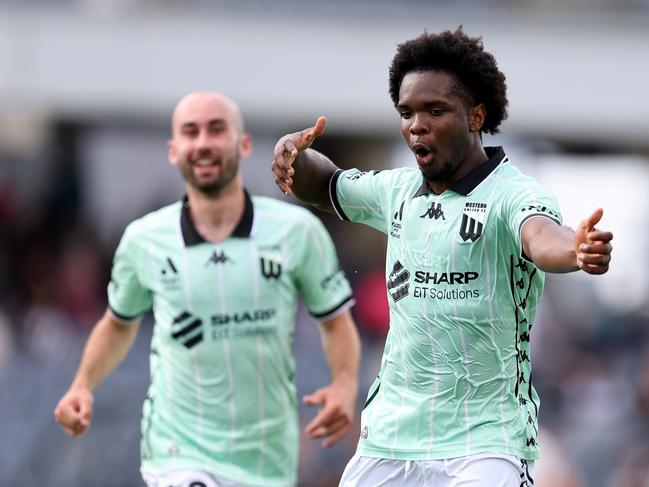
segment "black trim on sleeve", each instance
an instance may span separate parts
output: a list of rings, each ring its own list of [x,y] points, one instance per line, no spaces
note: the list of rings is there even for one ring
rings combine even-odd
[[[349,218],[345,214],[338,200],[337,195],[336,187],[338,179],[343,170],[338,169],[332,176],[329,187],[329,195],[332,205],[334,209],[338,215],[342,220],[349,221]]]
[[[520,246],[521,244],[520,252],[520,256],[529,262],[534,263],[533,260],[526,255],[523,248],[521,231],[522,233],[522,227],[525,222],[531,218],[539,216],[545,217],[553,221],[558,225],[563,225],[560,221],[554,218],[546,213],[535,213],[526,216],[519,225],[518,232],[520,237]]]
[[[316,319],[320,318],[335,314],[338,310],[344,307],[351,302],[352,306],[355,302],[352,294],[346,297],[338,304],[329,310],[319,313],[314,313],[309,310],[310,315]]]
[[[114,316],[120,320],[125,322],[129,322],[141,317],[149,311],[149,309],[147,309],[139,313],[132,316],[123,315],[123,314],[117,312],[112,306],[108,305],[108,307],[111,312]]]

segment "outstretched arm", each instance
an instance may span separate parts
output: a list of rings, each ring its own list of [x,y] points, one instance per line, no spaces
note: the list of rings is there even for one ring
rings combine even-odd
[[[321,331],[324,351],[331,373],[332,379],[329,385],[317,390],[312,394],[304,397],[305,404],[312,406],[322,406],[315,418],[306,426],[305,431],[308,437],[312,439],[324,437],[323,446],[330,447],[339,441],[347,432],[353,420],[358,386],[358,373],[361,349],[360,340],[350,312],[348,310],[331,319],[321,323]]]
[[[558,225],[548,218],[542,217],[531,218],[524,223],[521,231],[521,235],[524,253],[542,270],[547,272],[560,273],[575,271],[580,269],[591,274],[602,274],[608,271],[612,250],[611,241],[614,235],[609,231],[601,231],[595,227],[603,215],[603,209],[597,209],[574,230],[568,227]]]
[[[73,436],[81,435],[89,427],[92,415],[93,396],[92,392],[104,379],[123,359],[132,345],[139,330],[140,320],[127,325],[117,321],[111,312],[107,310],[103,317],[97,322],[90,335],[86,344],[80,365],[73,381],[69,389],[60,400],[54,411],[54,416],[65,432]]]
[[[321,116],[314,126],[301,131],[283,136],[275,146],[273,161],[271,167],[275,177],[275,183],[284,194],[288,195],[293,194],[301,200],[324,210],[333,212],[328,192],[329,182],[334,172],[338,169],[332,161],[322,154],[309,148],[315,139],[324,133],[327,123],[326,118]]]

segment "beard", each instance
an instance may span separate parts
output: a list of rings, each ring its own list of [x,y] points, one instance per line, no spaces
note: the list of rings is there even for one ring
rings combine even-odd
[[[426,180],[432,183],[441,184],[450,182],[459,168],[463,165],[467,158],[468,146],[468,142],[461,134],[450,141],[451,152],[449,156],[445,158],[438,169],[429,168],[433,171],[424,172],[425,167],[420,167],[421,172]]]
[[[180,165],[181,174],[185,182],[206,196],[214,197],[219,195],[223,189],[229,185],[237,176],[239,169],[239,153],[238,150],[231,157],[221,159],[219,171],[217,177],[211,180],[199,180],[194,173],[194,165],[187,161]]]
[[[440,169],[432,173],[428,173],[424,172],[424,168],[420,168],[421,171],[425,179],[430,182],[439,184],[444,183],[450,181],[458,166],[458,164],[451,160],[446,160],[442,165]]]

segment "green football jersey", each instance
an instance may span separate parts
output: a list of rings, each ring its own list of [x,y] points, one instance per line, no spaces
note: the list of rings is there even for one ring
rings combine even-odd
[[[418,167],[364,173],[355,169],[335,173],[330,185],[331,202],[341,218],[368,224],[387,235],[386,275],[390,317],[390,327],[378,377],[370,389],[362,415],[358,453],[365,456],[406,460],[446,459],[484,452],[512,454],[529,460],[538,457],[538,417],[539,399],[533,387],[530,357],[530,332],[544,284],[544,273],[523,255],[519,231],[525,219],[544,216],[561,223],[559,206],[551,193],[510,163],[502,148],[486,148],[489,160],[439,196],[430,191]]]
[[[116,252],[108,292],[110,310],[123,321],[138,317],[152,308],[155,320],[150,359],[151,382],[143,408],[141,452],[143,473],[178,468],[200,469],[233,481],[256,486],[288,486],[296,483],[298,431],[294,360],[291,349],[299,294],[312,316],[321,321],[335,316],[352,305],[351,288],[340,268],[331,238],[320,221],[306,209],[267,198],[246,195],[245,213],[231,236],[217,245],[205,241],[191,224],[186,199],[149,214],[128,225]]]

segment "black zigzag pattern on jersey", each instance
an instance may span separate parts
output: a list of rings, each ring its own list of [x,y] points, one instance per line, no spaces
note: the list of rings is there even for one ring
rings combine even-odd
[[[203,339],[202,320],[193,316],[185,310],[179,316],[175,318],[172,324],[172,338],[180,341],[183,345],[189,349],[201,342]]]

